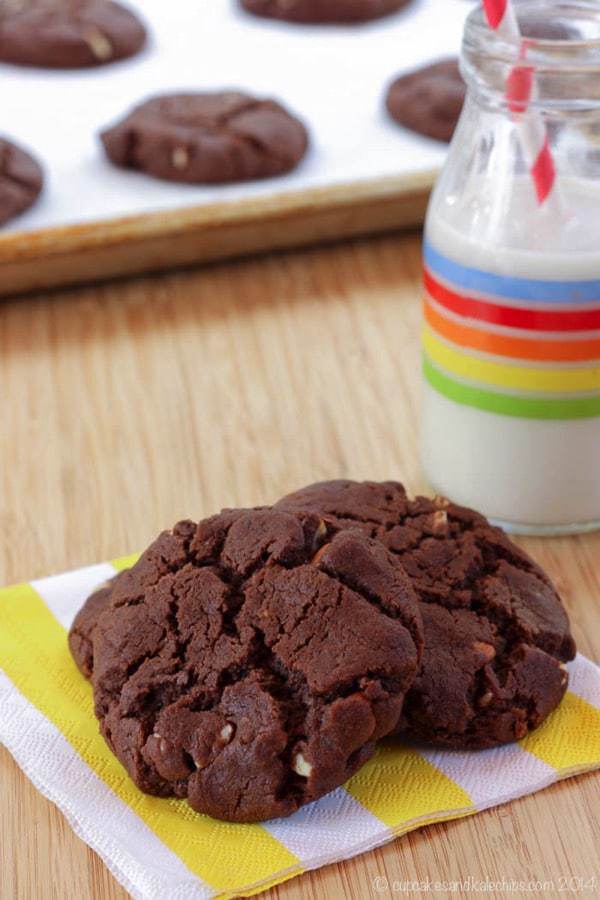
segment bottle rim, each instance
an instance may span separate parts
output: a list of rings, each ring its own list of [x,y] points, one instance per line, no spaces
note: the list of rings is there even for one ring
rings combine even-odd
[[[472,11],[467,18],[464,34],[463,47],[485,53],[490,58],[498,62],[513,65],[522,61],[523,39],[527,48],[527,64],[533,67],[558,72],[572,70],[600,71],[600,3],[587,0],[520,0],[517,4],[513,0],[516,16],[522,28],[522,39],[513,39],[489,28],[482,5]],[[526,24],[537,20],[547,29],[571,31],[563,37],[528,36]]]
[[[572,112],[597,114],[600,109],[600,3],[595,0],[519,0],[513,2],[522,34],[521,38],[512,38],[489,28],[482,6],[472,11],[466,20],[461,55],[461,72],[468,86],[490,106],[506,109],[505,91],[508,78],[514,68],[527,68],[534,74],[536,89],[529,102],[529,106],[564,114]]]

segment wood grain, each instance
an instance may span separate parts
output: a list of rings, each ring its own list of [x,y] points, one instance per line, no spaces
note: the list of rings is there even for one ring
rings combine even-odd
[[[306,482],[325,477],[403,478],[411,489],[421,489],[417,452],[419,393],[419,237],[395,236],[330,247],[5,302],[0,308],[0,394],[3,400],[0,440],[0,582],[7,583],[97,561],[143,547],[163,527],[184,516],[200,517],[225,505],[265,503]],[[600,874],[600,778],[589,774],[471,819],[423,829],[359,858],[306,875],[266,893],[269,900],[427,896],[416,891],[375,893],[372,880],[379,874],[393,881],[431,878],[555,879],[543,897],[559,897],[560,876]],[[38,795],[4,750],[0,752],[0,897],[4,900],[121,900],[126,896],[93,852],[75,837],[59,812]],[[581,651],[600,661],[600,533],[583,537],[524,541],[558,581],[567,602]],[[516,891],[510,897],[532,897],[530,892]],[[452,897],[474,896],[461,890]]]
[[[310,245],[344,237],[384,232],[422,223],[435,171],[426,171],[415,174],[354,182],[243,200],[232,200],[111,220],[0,235],[0,296],[105,279],[142,272],[146,273],[204,261],[210,261],[270,250]]]

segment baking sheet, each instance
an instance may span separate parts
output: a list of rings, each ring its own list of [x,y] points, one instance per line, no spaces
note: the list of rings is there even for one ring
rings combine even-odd
[[[383,107],[383,89],[392,76],[432,58],[458,52],[465,17],[472,6],[464,0],[418,0],[400,13],[366,25],[342,27],[292,25],[249,16],[232,0],[139,0],[134,6],[146,21],[151,35],[148,49],[136,59],[92,70],[68,71],[31,70],[0,64],[0,131],[34,151],[46,169],[46,189],[36,206],[2,228],[1,234],[112,219],[155,211],[180,209],[206,203],[224,202],[395,175],[425,172],[442,164],[446,147],[414,135],[389,121]],[[115,169],[105,160],[96,132],[122,115],[131,105],[152,94],[167,91],[236,88],[279,98],[305,120],[311,131],[312,147],[298,170],[286,176],[258,182],[225,186],[189,186],[157,181],[139,173]]]

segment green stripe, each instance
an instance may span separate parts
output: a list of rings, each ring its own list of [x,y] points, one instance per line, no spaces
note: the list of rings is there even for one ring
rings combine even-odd
[[[563,399],[541,399],[513,396],[484,390],[456,381],[435,367],[425,355],[423,361],[424,376],[430,385],[441,394],[456,402],[498,414],[522,418],[554,420],[563,419],[579,419],[600,416],[600,396]]]

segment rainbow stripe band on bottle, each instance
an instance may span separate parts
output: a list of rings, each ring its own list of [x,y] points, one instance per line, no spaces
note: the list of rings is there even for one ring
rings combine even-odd
[[[557,281],[507,277],[463,266],[442,255],[426,240],[424,248],[424,372],[427,382],[439,393],[459,403],[502,415],[539,419],[573,419],[600,416],[600,281]]]

